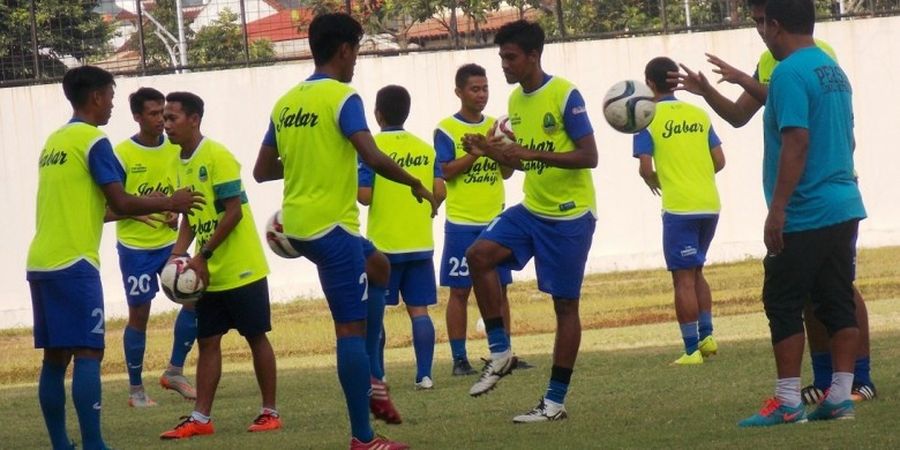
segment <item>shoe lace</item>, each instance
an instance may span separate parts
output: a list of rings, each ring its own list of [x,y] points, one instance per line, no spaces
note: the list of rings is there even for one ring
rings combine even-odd
[[[770,415],[781,406],[780,401],[776,398],[773,397],[766,400],[760,412],[760,416],[768,416]]]
[[[542,397],[539,402],[537,406],[533,408],[531,412],[528,414],[533,415],[544,415],[546,411],[546,405],[543,397]]]
[[[254,419],[253,423],[257,425],[263,425],[274,418],[275,417],[271,414],[268,413],[264,413],[259,415]]]
[[[481,376],[482,378],[487,376],[491,374],[493,372],[492,367],[492,360],[487,358],[481,358],[482,362],[484,363]]]

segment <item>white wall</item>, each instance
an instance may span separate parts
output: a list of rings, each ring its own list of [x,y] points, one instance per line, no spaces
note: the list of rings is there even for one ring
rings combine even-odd
[[[659,204],[637,176],[637,164],[631,156],[631,136],[616,133],[604,123],[599,105],[607,87],[624,78],[642,79],[643,66],[650,58],[664,54],[710,74],[702,52],[711,52],[750,72],[764,46],[754,30],[743,30],[547,45],[543,60],[546,71],[567,77],[582,89],[596,132],[601,161],[594,174],[597,191],[599,220],[588,265],[590,272],[661,266]],[[854,86],[858,150],[857,165],[870,218],[862,223],[860,242],[863,247],[900,244],[900,215],[892,192],[900,164],[900,154],[893,147],[900,139],[900,96],[894,88],[900,76],[900,17],[820,24],[816,34],[833,45]],[[153,86],[163,91],[186,90],[200,94],[208,103],[203,128],[207,135],[226,144],[244,165],[243,175],[259,229],[280,204],[281,182],[258,185],[252,180],[251,169],[274,101],[288,88],[311,73],[311,62],[269,67],[138,78],[119,78],[114,118],[105,129],[114,143],[131,135],[136,128],[128,113],[127,94],[142,86]],[[31,311],[24,264],[34,225],[36,159],[46,136],[69,118],[70,110],[58,85],[0,89],[0,199],[8,210],[0,218],[0,229],[7,235],[0,246],[0,326],[30,325]],[[435,124],[459,107],[452,88],[456,66],[474,61],[488,68],[492,91],[488,113],[502,114],[510,88],[504,81],[495,48],[453,52],[429,53],[387,58],[365,58],[358,61],[354,83],[371,111],[377,89],[388,83],[405,85],[413,95],[413,109],[407,128],[427,138]],[[759,116],[739,131],[714,116],[713,122],[723,142],[728,164],[718,180],[724,205],[718,232],[709,256],[713,262],[763,255],[762,228],[765,212],[761,186],[761,129]],[[274,300],[321,294],[314,270],[309,262],[281,260],[268,252],[273,271],[270,280]],[[121,315],[126,312],[114,244],[114,227],[108,225],[102,247],[103,276],[108,315]],[[520,174],[508,184],[508,205],[522,200]],[[442,214],[435,222],[437,249],[442,246]],[[729,85],[719,85],[729,97],[736,97],[740,91]],[[156,311],[173,306],[162,296]],[[685,93],[682,98],[702,104],[702,100]]]

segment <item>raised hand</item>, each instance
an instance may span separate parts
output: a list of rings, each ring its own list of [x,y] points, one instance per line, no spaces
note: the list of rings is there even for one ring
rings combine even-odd
[[[708,62],[716,67],[711,71],[721,76],[717,83],[720,83],[724,81],[738,85],[740,80],[748,76],[745,72],[737,69],[724,61],[720,58],[710,53],[706,53],[707,59]]]
[[[711,84],[702,72],[695,72],[689,69],[685,64],[679,64],[683,72],[667,72],[667,82],[676,84],[675,90],[685,90],[696,95],[703,95],[712,89]]]

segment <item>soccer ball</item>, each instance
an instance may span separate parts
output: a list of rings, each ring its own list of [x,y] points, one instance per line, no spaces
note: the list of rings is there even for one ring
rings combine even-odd
[[[282,211],[280,210],[271,216],[267,223],[266,230],[266,240],[269,246],[274,253],[281,257],[290,259],[299,258],[301,255],[293,246],[287,237],[284,233],[282,218]]]
[[[603,110],[606,121],[616,130],[625,133],[633,134],[646,128],[654,118],[656,105],[653,99],[653,92],[643,83],[631,80],[625,80],[617,83],[610,88],[604,97]]]
[[[189,258],[185,257],[177,257],[168,262],[164,267],[160,275],[162,290],[167,297],[174,302],[188,305],[196,303],[201,297],[205,287],[202,281],[197,275],[194,270],[187,267]]]
[[[502,138],[503,143],[507,144],[517,142],[507,115],[503,115],[498,117],[488,132],[488,138],[497,137],[498,136]]]

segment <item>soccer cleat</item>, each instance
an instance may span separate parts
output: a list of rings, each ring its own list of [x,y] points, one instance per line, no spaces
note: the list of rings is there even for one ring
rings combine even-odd
[[[372,389],[369,401],[370,406],[370,410],[376,419],[381,420],[389,424],[398,424],[402,423],[401,417],[391,400],[389,394],[389,390],[386,384],[382,381],[372,377],[371,382]]]
[[[807,416],[804,408],[802,404],[795,407],[791,407],[784,405],[776,398],[771,398],[766,400],[760,411],[752,416],[742,420],[738,424],[739,427],[763,427],[791,423],[803,423],[807,422]]]
[[[854,384],[852,388],[851,395],[852,400],[856,402],[860,402],[875,399],[877,396],[877,392],[874,385],[858,384]]]
[[[434,388],[434,384],[431,378],[425,375],[420,381],[415,383],[415,390],[430,390]]]
[[[276,430],[282,428],[282,423],[279,415],[268,413],[264,413],[257,416],[247,430],[249,432],[259,432]]]
[[[825,391],[820,389],[814,385],[810,385],[801,389],[801,398],[804,405],[817,405],[822,402],[826,395]]]
[[[478,373],[471,365],[467,359],[461,359],[457,360],[454,360],[453,364],[452,375],[455,376],[464,376],[473,375]]]
[[[500,379],[510,374],[514,369],[515,361],[515,357],[508,353],[508,356],[494,360],[482,359],[485,363],[478,381],[470,388],[469,394],[474,397],[482,395],[492,390],[496,385]]]
[[[156,407],[158,403],[148,397],[144,390],[135,392],[129,394],[128,405],[131,407],[139,408],[150,407]]]
[[[698,347],[703,357],[707,357],[711,356],[716,355],[718,350],[718,346],[716,341],[712,335],[710,335],[705,338],[699,342]]]
[[[186,399],[191,400],[196,400],[196,392],[194,388],[187,379],[187,378],[180,374],[176,375],[170,374],[168,372],[164,372],[160,379],[160,385],[165,389],[176,391]]]
[[[673,360],[672,365],[678,365],[682,366],[703,364],[704,360],[700,350],[695,350],[693,353],[689,354],[686,353],[674,361]]]
[[[564,405],[550,404],[549,405],[542,396],[538,405],[528,412],[513,418],[513,423],[521,424],[522,423],[532,423],[565,420],[567,417],[567,413]]]
[[[383,436],[376,434],[374,439],[367,443],[362,442],[355,437],[351,439],[350,446],[350,450],[406,450],[410,448],[407,444],[390,440]]]
[[[518,370],[526,370],[535,368],[536,366],[527,362],[519,357],[514,355],[513,357],[514,363],[513,369]]]
[[[849,399],[838,403],[832,403],[826,399],[820,403],[818,407],[813,412],[809,414],[808,419],[812,421],[827,420],[846,420],[855,418],[855,414],[853,400]]]
[[[210,435],[214,433],[214,429],[212,420],[205,424],[195,421],[191,416],[186,416],[179,418],[183,421],[177,425],[172,429],[161,434],[159,438],[166,440],[183,439],[195,436]]]

